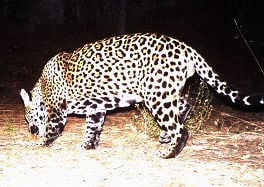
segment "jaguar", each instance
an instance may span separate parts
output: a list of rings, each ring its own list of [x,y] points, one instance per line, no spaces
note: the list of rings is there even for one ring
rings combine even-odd
[[[71,53],[63,52],[58,54],[49,60],[43,68],[41,76],[29,94],[22,88],[20,92],[25,108],[25,115],[29,131],[33,134],[44,138],[43,145],[49,145],[61,135],[66,124],[68,114],[81,114],[86,116],[85,136],[82,146],[86,149],[93,149],[97,148],[105,119],[107,111],[120,107],[127,107],[141,102],[150,112],[161,129],[160,142],[168,144],[167,148],[157,153],[161,158],[169,158],[177,156],[185,146],[189,135],[184,123],[192,107],[183,96],[182,91],[187,79],[196,73],[219,94],[223,96],[233,103],[243,106],[250,105],[264,105],[264,94],[254,95],[244,95],[228,86],[226,82],[221,81],[219,77],[198,53],[188,45],[171,37],[159,34],[151,33],[142,34],[138,33],[112,37],[87,44]]]

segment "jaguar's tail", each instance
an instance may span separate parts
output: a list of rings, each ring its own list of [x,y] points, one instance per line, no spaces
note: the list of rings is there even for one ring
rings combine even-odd
[[[221,81],[219,77],[205,61],[202,57],[198,57],[200,58],[197,58],[197,62],[194,63],[196,73],[206,82],[213,88],[214,88],[216,92],[223,96],[232,102],[232,103],[244,106],[257,106],[264,105],[264,94],[254,95],[248,95],[246,96],[241,94],[240,92],[229,87],[226,82]]]

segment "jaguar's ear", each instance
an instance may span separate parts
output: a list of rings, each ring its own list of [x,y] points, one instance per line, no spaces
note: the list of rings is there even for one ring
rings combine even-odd
[[[25,106],[29,106],[30,104],[30,99],[28,93],[23,89],[21,89],[20,94]]]

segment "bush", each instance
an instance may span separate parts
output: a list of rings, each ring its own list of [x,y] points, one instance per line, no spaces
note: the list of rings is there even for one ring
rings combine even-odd
[[[192,134],[194,134],[201,131],[205,126],[206,122],[210,116],[211,115],[212,107],[211,103],[212,99],[212,95],[206,83],[202,82],[201,81],[198,88],[194,89],[192,85],[189,86],[188,89],[186,96],[190,102],[193,106],[192,110],[187,118],[185,122],[185,126],[189,131]],[[159,137],[160,131],[158,124],[156,122],[153,117],[147,109],[143,106],[136,105],[136,107],[140,112],[143,118],[142,129],[145,133],[151,137],[155,138]],[[192,93],[190,93],[190,88],[192,88]],[[190,98],[190,95],[192,95],[192,98]]]

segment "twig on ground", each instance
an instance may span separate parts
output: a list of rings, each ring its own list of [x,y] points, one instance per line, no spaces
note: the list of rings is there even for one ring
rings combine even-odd
[[[227,113],[213,109],[215,111],[219,113],[223,116],[232,117],[230,118],[236,119],[245,123],[250,124],[250,125],[259,127],[260,126],[255,123],[249,121],[241,118]]]

